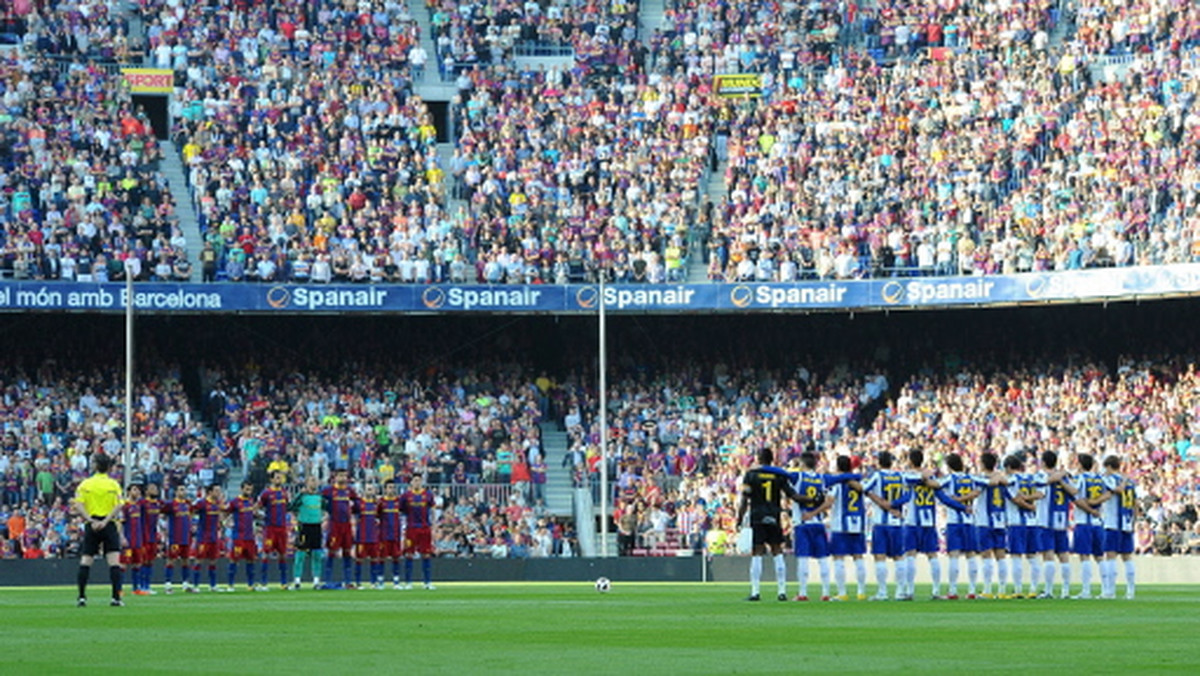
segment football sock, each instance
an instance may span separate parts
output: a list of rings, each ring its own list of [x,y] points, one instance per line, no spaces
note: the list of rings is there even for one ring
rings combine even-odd
[[[210,587],[216,587],[217,581],[217,568],[216,564],[210,564],[208,567],[208,578]]]
[[[1071,568],[1069,562],[1060,562],[1059,566],[1060,570],[1062,594],[1064,596],[1069,594],[1071,583]]]
[[[400,578],[401,565],[399,560],[392,560],[392,567],[393,581],[398,582]]]
[[[193,587],[199,587],[200,577],[200,565],[194,565],[191,570]]]
[[[1135,582],[1135,566],[1134,561],[1131,559],[1124,562],[1126,591],[1126,596],[1131,596],[1134,594],[1136,585]]]
[[[278,568],[280,576],[281,585],[287,585],[287,563],[285,558],[282,555],[278,561]],[[267,581],[267,576],[264,571],[263,580],[265,585]]]
[[[405,579],[405,584],[411,584],[412,580],[413,570],[413,562],[411,558],[406,558],[404,563]]]
[[[974,595],[977,591],[977,583],[979,575],[979,559],[973,556],[966,559],[967,567],[968,593]]]
[[[777,554],[773,558],[775,573],[775,577],[777,584],[777,594],[786,594],[786,587],[787,583],[786,576],[786,557],[782,554]]]
[[[165,582],[169,584],[173,583],[174,575],[174,565],[165,565]]]
[[[960,557],[952,557],[948,560],[948,589],[950,595],[957,595],[957,587],[960,565]]]
[[[1045,561],[1043,567],[1043,592],[1048,595],[1053,594],[1054,578],[1056,570],[1056,563],[1053,561]]]
[[[843,596],[847,595],[845,561],[839,558],[835,560],[833,565],[835,582],[837,587],[838,595]]]
[[[867,592],[867,569],[865,560],[860,558],[855,560],[857,591],[858,595],[865,596]]]
[[[880,597],[886,597],[888,593],[887,581],[888,577],[887,572],[887,565],[886,560],[881,559],[875,561],[875,568],[877,588],[877,595]]]
[[[424,583],[428,585],[432,584],[432,560],[429,558],[422,558],[422,571]],[[780,559],[782,562],[782,555]]]
[[[79,598],[86,598],[86,589],[90,574],[90,566],[86,565],[80,565],[77,574],[77,582]]]
[[[830,566],[828,557],[818,559],[818,567],[821,579],[822,598],[829,596],[830,590]]]
[[[335,557],[332,553],[324,558],[323,567],[322,565],[323,571],[322,577],[328,581],[332,581],[333,563]]]
[[[343,583],[350,582],[353,562],[349,556],[343,556],[342,560],[343,562]]]
[[[260,572],[259,576],[265,586],[268,580],[269,565],[269,561],[265,557],[261,563]]]
[[[1039,561],[1035,559],[1028,559],[1028,565],[1030,572],[1030,593],[1036,593],[1040,585],[1042,568]]]
[[[1093,570],[1090,564],[1092,562],[1086,559],[1081,559],[1081,594],[1085,596],[1092,595]]]
[[[150,565],[145,565],[143,568],[143,580],[144,588],[148,590],[151,586],[151,582],[153,573],[153,567]]]
[[[912,594],[909,572],[913,567],[911,557],[903,557],[895,561],[896,593],[897,596],[908,596]]]
[[[311,567],[314,583],[323,578],[322,574],[326,565],[325,561],[326,559],[325,550],[321,549],[313,550],[309,553],[311,559]],[[324,579],[328,580],[328,575],[324,575]]]
[[[228,564],[228,573],[227,577],[228,581],[228,585],[231,589],[234,585],[236,580],[236,563],[232,562]]]
[[[120,566],[110,566],[110,580],[112,591],[112,598],[118,600],[121,598],[122,584],[122,570]]]
[[[760,585],[763,566],[762,555],[757,555],[751,557],[750,567],[751,595],[760,595]]]
[[[249,586],[254,587],[256,582],[255,571],[255,567],[253,562],[246,562],[246,573]],[[265,572],[263,577],[264,583],[266,579]]]
[[[1002,595],[1007,593],[1008,577],[1008,558],[1000,558],[996,560],[996,564],[998,583],[997,593]]]
[[[1011,570],[1013,583],[1014,593],[1019,595],[1023,593],[1024,589],[1024,574],[1023,559],[1019,557],[1013,557],[1011,560]]]
[[[797,557],[797,565],[796,565],[798,584],[798,595],[807,596],[807,587],[809,571],[808,561],[808,557]]]
[[[295,554],[293,562],[293,578],[298,583],[302,579],[304,569],[309,553],[303,550],[298,550]]]
[[[361,561],[356,561],[355,564],[354,580],[356,585],[361,585],[362,579],[362,575],[363,567]]]
[[[991,594],[993,591],[993,583],[995,572],[995,560],[991,558],[985,558],[982,563],[983,567],[983,575],[984,585],[983,590],[985,594]]]
[[[941,564],[940,559],[935,556],[932,556],[928,558],[932,582],[932,595],[940,595],[941,591]]]

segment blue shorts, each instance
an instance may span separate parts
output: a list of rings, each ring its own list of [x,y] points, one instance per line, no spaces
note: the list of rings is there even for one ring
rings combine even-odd
[[[1134,550],[1133,537],[1133,533],[1119,530],[1106,529],[1104,532],[1105,538],[1105,544],[1104,549],[1106,553],[1127,554],[1132,554]]]
[[[904,526],[903,531],[905,552],[914,551],[927,554],[939,552],[937,531],[934,527],[924,526]]]
[[[1007,550],[1007,537],[1006,528],[993,528],[985,526],[978,526],[976,529],[976,545],[980,552],[995,550]]]
[[[860,533],[841,533],[835,532],[830,534],[830,553],[834,556],[859,556],[865,553],[866,549],[865,538],[864,534]]]
[[[1070,550],[1069,543],[1068,532],[1064,530],[1057,530],[1049,528],[1040,528],[1040,540],[1039,552],[1068,553]]]
[[[1028,536],[1027,527],[1022,525],[1009,525],[1007,532],[1007,540],[1008,544],[1007,549],[1010,554],[1017,555],[1024,555],[1030,553],[1028,545]]]
[[[825,525],[821,523],[810,523],[794,527],[794,552],[796,556],[803,557],[824,558],[829,556],[829,543]]]
[[[871,542],[871,551],[873,555],[895,558],[902,556],[905,552],[903,540],[903,529],[898,526],[889,526],[877,525],[873,527]]]
[[[1077,524],[1074,529],[1072,551],[1076,554],[1082,556],[1092,556],[1099,557],[1104,555],[1105,538],[1103,529],[1095,525]]]
[[[976,527],[969,524],[949,524],[946,528],[946,548],[948,552],[974,552],[978,551],[976,541]]]

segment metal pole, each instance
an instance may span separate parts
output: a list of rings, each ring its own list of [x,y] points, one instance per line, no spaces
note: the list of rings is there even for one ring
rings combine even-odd
[[[126,276],[125,349],[125,421],[123,463],[125,467],[124,478],[124,488],[128,489],[133,471],[132,440],[133,385],[134,333],[133,290],[131,277],[128,264],[126,266]]]
[[[607,364],[606,353],[606,313],[604,297],[604,270],[600,269],[599,287],[599,418],[598,422],[600,433],[600,490],[601,520],[601,556],[606,559],[609,555],[608,546],[608,533],[609,503],[607,468],[608,459],[607,438],[607,387],[606,368]]]

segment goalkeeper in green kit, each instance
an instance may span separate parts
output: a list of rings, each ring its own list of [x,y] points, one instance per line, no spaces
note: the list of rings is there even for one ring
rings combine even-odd
[[[311,568],[313,580],[313,589],[321,589],[320,577],[324,558],[322,528],[324,514],[318,481],[315,476],[309,476],[302,493],[296,496],[291,503],[289,509],[296,514],[299,529],[294,560],[294,578],[293,589],[300,589],[306,559],[311,559]]]

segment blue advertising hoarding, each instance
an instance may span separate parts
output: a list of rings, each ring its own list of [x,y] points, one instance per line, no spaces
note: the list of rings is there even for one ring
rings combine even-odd
[[[780,311],[838,311],[1024,304],[1181,296],[1200,293],[1200,264],[1173,265],[966,277],[903,277],[862,280],[726,284],[610,285],[601,290],[595,285],[340,285],[139,283],[133,286],[133,304],[138,311],[157,313],[510,313],[589,314],[597,311],[602,300],[607,311],[618,313],[692,313]],[[125,285],[52,282],[10,282],[0,284],[0,311],[41,310],[100,312],[123,312],[127,302]]]

